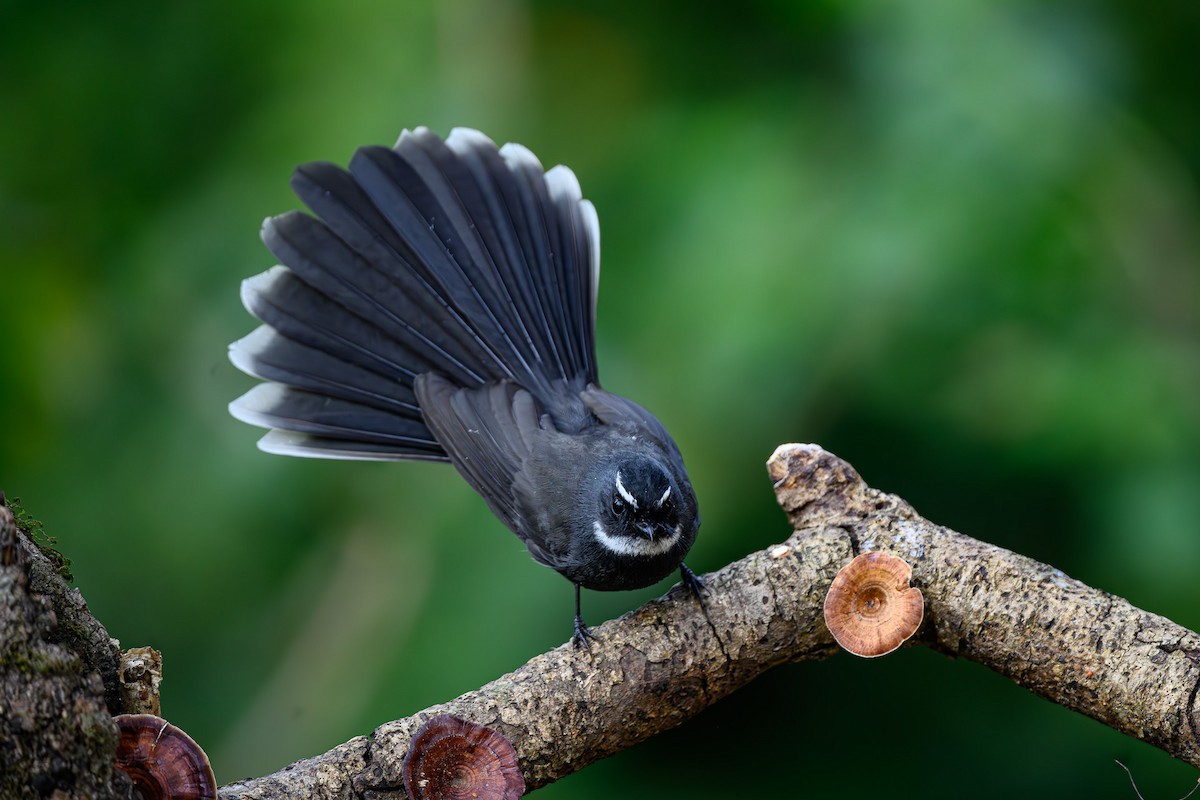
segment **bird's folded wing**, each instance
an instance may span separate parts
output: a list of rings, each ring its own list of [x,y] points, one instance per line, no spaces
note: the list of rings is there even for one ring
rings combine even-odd
[[[594,384],[590,384],[580,395],[585,407],[604,424],[651,438],[663,451],[671,455],[678,463],[682,465],[682,456],[676,444],[662,423],[650,412],[639,404],[622,396],[604,390]]]
[[[519,507],[517,486],[522,480],[522,470],[532,453],[536,438],[545,433],[540,421],[542,414],[531,394],[507,379],[471,389],[460,388],[434,373],[420,375],[415,382],[416,393],[426,423],[463,477],[485,500],[496,516],[524,540],[529,529]]]

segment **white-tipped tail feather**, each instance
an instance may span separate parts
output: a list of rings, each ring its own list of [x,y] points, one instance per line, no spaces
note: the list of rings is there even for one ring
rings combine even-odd
[[[594,330],[599,268],[599,227],[594,206],[583,198],[575,173],[561,165],[546,172],[533,152],[517,143],[498,147],[477,129],[455,128],[445,140],[422,127],[403,132],[394,148],[371,147],[359,149],[346,171],[324,161],[297,168],[292,186],[316,216],[293,212],[265,220],[262,238],[281,263],[242,282],[242,304],[265,324],[230,346],[229,359],[242,371],[266,381],[229,406],[237,419],[272,430],[260,445],[267,452],[329,458],[376,459],[446,459],[445,452],[426,425],[413,391],[419,374],[437,373],[468,389],[499,380],[513,380],[544,405],[553,405],[556,386],[577,384],[579,390],[596,381]]]

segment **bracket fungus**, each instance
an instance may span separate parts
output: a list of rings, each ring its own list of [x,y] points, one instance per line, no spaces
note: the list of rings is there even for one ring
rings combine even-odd
[[[179,728],[156,716],[148,714],[123,714],[115,717],[120,736],[116,756],[116,766],[128,775],[134,786],[135,795],[145,800],[214,800],[217,795],[216,780],[208,758],[194,740]]]
[[[504,736],[486,727],[449,715],[439,715],[428,720],[417,732],[403,761],[402,776],[406,792],[411,800],[516,800],[525,793],[525,785],[514,747]]]
[[[834,579],[825,599],[824,614],[826,625],[840,646],[849,652],[862,657],[877,657],[892,652],[915,633],[923,620],[923,598],[920,590],[909,586],[912,572],[910,565],[902,559],[880,552],[860,554],[840,570]]]

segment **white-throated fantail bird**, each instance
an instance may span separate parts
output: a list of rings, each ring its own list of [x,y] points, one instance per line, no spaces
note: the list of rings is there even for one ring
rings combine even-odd
[[[268,453],[336,459],[449,461],[526,546],[534,559],[557,570],[576,586],[573,642],[585,644],[592,635],[581,618],[579,589],[622,590],[651,586],[676,569],[698,597],[703,583],[682,563],[700,526],[697,504],[679,449],[660,421],[639,404],[599,388],[594,335],[600,261],[598,217],[571,170],[561,165],[546,172],[530,150],[511,143],[500,148],[478,131],[456,128],[444,141],[426,128],[404,132],[394,147],[360,148],[346,170],[324,161],[298,167],[291,186],[314,215],[294,211],[265,220],[261,238],[281,264],[243,282],[242,302],[264,324],[229,347],[235,366],[263,381],[229,406],[239,420],[271,429],[258,443]]]

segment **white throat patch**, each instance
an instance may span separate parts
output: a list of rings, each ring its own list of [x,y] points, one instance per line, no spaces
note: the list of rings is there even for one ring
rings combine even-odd
[[[593,533],[598,542],[606,549],[614,553],[627,556],[636,556],[651,557],[661,555],[672,549],[679,540],[681,533],[681,526],[676,526],[671,534],[652,541],[641,537],[612,536],[608,533],[600,521],[596,520],[593,525]]]

